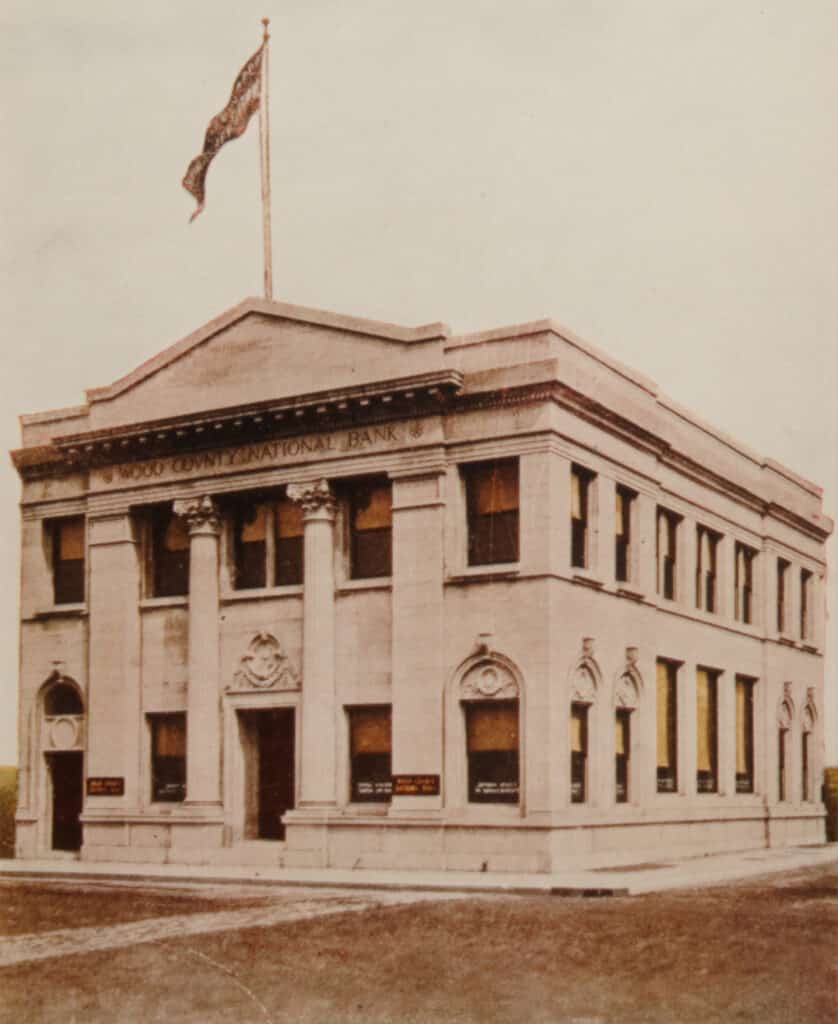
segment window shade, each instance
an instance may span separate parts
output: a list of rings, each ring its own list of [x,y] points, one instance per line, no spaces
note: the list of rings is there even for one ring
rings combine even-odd
[[[374,485],[367,489],[357,491],[353,501],[353,527],[358,530],[369,530],[386,528],[391,526],[392,518],[392,509],[391,490],[389,484]]]
[[[189,546],[189,538],[188,529],[186,523],[182,517],[172,515],[168,522],[163,538],[163,546],[166,551],[179,551],[188,550]]]
[[[268,506],[260,504],[245,510],[240,520],[240,538],[243,543],[263,542],[266,538]]]
[[[84,519],[73,519],[60,522],[57,527],[58,531],[58,556],[61,561],[84,560],[85,550]]]
[[[353,756],[357,754],[389,754],[391,750],[391,714],[389,708],[372,708],[368,709],[353,709],[351,713],[351,747]]]
[[[657,694],[657,764],[659,768],[675,768],[673,753],[674,745],[673,738],[670,734],[670,730],[674,729],[675,719],[675,690],[672,678],[672,671],[668,663],[660,661],[657,664],[656,676]]]
[[[184,757],[186,753],[186,733],[185,716],[168,716],[155,719],[153,728],[154,750],[155,755],[163,757]]]
[[[696,685],[697,707],[697,771],[713,772],[715,768],[716,696],[716,677],[706,669],[698,668],[697,672]]]
[[[515,751],[518,747],[518,711],[517,704],[466,705],[468,752],[488,751]]]
[[[471,485],[469,489],[473,512],[480,515],[497,513],[517,510],[519,502],[518,493],[518,469],[517,462],[501,462],[488,466],[476,467],[470,471],[469,481]]]
[[[282,498],[276,505],[276,526],[278,536],[282,539],[288,539],[303,536],[303,510],[301,505],[286,498]]]
[[[575,753],[583,753],[587,751],[587,707],[578,705],[573,705],[571,711],[571,750]]]

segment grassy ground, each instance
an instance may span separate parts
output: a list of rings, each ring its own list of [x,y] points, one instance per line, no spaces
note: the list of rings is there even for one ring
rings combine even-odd
[[[15,767],[0,766],[0,858],[10,858],[14,856],[14,838],[15,834],[14,817],[16,805],[16,771]]]
[[[165,916],[226,910],[265,902],[266,896],[220,900],[216,897],[186,890],[142,888],[90,883],[80,880],[48,884],[3,878],[0,882],[0,942],[3,936],[46,932],[60,929],[108,925]]]
[[[296,1024],[507,1024],[573,1024],[731,1022],[817,1024],[835,1020],[838,928],[838,865],[757,882],[642,897],[596,900],[549,897],[498,897],[404,907],[136,946],[101,956],[72,956],[0,970],[0,1019],[6,1021],[165,1022],[292,1022]]]

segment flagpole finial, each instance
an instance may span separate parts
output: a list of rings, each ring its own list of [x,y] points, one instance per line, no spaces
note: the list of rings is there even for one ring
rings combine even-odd
[[[268,27],[270,22],[269,23],[269,18],[265,17],[261,19],[263,27],[263,41],[268,41],[269,37]]]

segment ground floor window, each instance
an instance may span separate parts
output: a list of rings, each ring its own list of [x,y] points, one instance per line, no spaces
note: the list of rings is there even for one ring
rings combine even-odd
[[[477,803],[517,803],[519,798],[519,746],[518,701],[464,702],[467,744],[469,801]]]
[[[151,737],[152,800],[156,802],[179,802],[184,800],[186,792],[186,713],[172,713],[149,715]]]
[[[811,733],[808,731],[803,731],[801,738],[801,761],[802,783],[802,799],[805,803],[811,800],[810,783],[809,758],[809,750]]]
[[[781,727],[778,731],[778,799],[781,803],[787,799],[787,783],[786,779],[787,773],[787,746],[788,730]]]
[[[718,791],[718,737],[717,732],[718,698],[718,673],[704,668],[698,668],[696,681],[697,749],[697,763],[696,784],[698,793],[714,793]]]
[[[754,793],[754,680],[739,676],[736,680],[736,793]]]
[[[617,803],[629,802],[629,772],[631,741],[630,731],[631,711],[625,708],[620,708],[616,710],[615,753],[615,776],[616,791],[615,795]]]
[[[657,791],[663,793],[677,793],[678,780],[677,771],[677,664],[660,659],[657,663],[656,677],[657,691]]]
[[[368,706],[348,709],[350,734],[351,785],[351,801],[356,802],[390,802],[392,792],[391,743],[391,706]]]
[[[587,798],[588,725],[588,705],[574,702],[571,706],[571,803],[584,803]]]

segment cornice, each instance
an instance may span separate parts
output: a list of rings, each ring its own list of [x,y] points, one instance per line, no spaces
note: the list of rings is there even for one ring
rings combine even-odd
[[[367,424],[405,417],[418,418],[443,411],[462,387],[463,376],[460,371],[448,369],[361,385],[324,390],[282,399],[97,430],[59,436],[50,444],[11,452],[12,461],[24,479],[34,479],[112,462],[116,459],[122,462],[226,445],[252,443],[273,438],[363,423]]]
[[[250,443],[277,437],[408,417],[417,418],[442,412],[449,414],[478,410],[509,408],[539,402],[551,402],[593,425],[641,449],[680,474],[764,516],[769,516],[822,543],[831,535],[833,523],[824,515],[814,522],[716,472],[676,448],[660,436],[576,389],[555,379],[465,393],[463,372],[448,369],[364,385],[320,391],[290,398],[58,437],[52,444],[20,449],[10,454],[21,476],[27,480],[60,475],[117,460],[123,462],[227,445]]]

